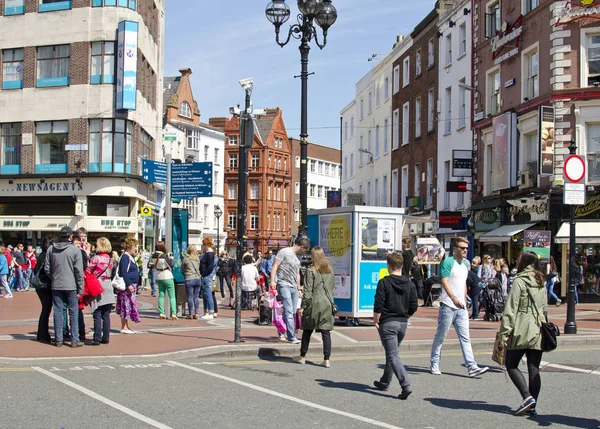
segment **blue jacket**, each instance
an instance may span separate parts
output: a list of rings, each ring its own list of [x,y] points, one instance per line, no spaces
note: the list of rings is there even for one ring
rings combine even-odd
[[[274,257],[269,257],[271,258],[263,258],[263,260],[261,266],[261,273],[270,276],[272,271],[273,261],[274,263]]]
[[[203,255],[200,261],[200,273],[203,278],[211,281],[214,277],[216,263],[214,253],[213,251],[206,251]]]
[[[4,254],[0,254],[0,275],[8,275],[9,271],[7,260],[5,255]]]
[[[124,279],[126,286],[135,285],[139,282],[139,272],[138,267],[134,259],[127,253],[123,253],[120,262],[119,268],[119,272],[120,276]]]

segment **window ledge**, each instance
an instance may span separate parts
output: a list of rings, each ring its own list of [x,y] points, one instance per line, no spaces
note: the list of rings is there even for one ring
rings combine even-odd
[[[445,132],[444,132],[443,136],[445,137],[451,135],[452,133],[452,131],[447,131]]]
[[[405,88],[410,85],[410,82],[406,83],[403,83],[402,88]]]
[[[465,57],[468,54],[465,52],[461,54],[455,59],[458,61]]]
[[[429,135],[435,133],[435,127],[432,129],[427,131],[427,135]]]
[[[422,135],[418,135],[420,136],[415,136],[415,141],[421,140],[422,139]]]
[[[402,143],[401,146],[406,146],[411,142],[404,142],[406,143]]]
[[[419,74],[418,72],[415,76],[415,80],[421,77],[423,74],[421,71]]]
[[[444,69],[448,70],[452,65],[452,62],[449,63],[444,66]]]
[[[466,128],[466,124],[464,124],[460,126],[456,129],[456,131],[460,131],[465,129]]]

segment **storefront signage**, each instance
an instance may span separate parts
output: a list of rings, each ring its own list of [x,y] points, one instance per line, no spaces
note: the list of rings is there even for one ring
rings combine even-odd
[[[347,196],[347,204],[348,206],[357,205],[363,205],[364,198],[363,197],[363,193],[348,193]]]
[[[72,227],[76,225],[76,218],[68,217],[56,218],[58,217],[28,217],[16,218],[13,216],[0,218],[0,229],[7,231],[51,231],[58,232],[63,226],[70,225]]]
[[[507,200],[509,207],[509,215],[511,219],[511,222],[518,223],[525,223],[533,221],[543,221],[548,219],[548,196],[543,196],[538,199],[534,198],[524,198],[512,200]]]
[[[51,183],[27,182],[19,182],[15,184],[16,192],[31,192],[35,191],[46,192],[52,191],[63,192],[69,192],[82,191],[83,187],[82,183],[77,183],[75,182],[71,183],[67,182]]]
[[[106,231],[115,232],[128,232],[133,233],[138,232],[138,223],[137,218],[122,218],[100,217],[90,217],[88,216],[86,220],[86,229],[93,232],[102,232]]]
[[[539,117],[540,119],[539,128],[542,132],[538,134],[540,138],[539,146],[540,154],[539,159],[541,160],[539,168],[540,175],[550,175],[554,174],[554,149],[555,141],[554,137],[555,131],[555,109],[551,106],[540,106]]]
[[[415,211],[418,210],[422,210],[424,205],[424,200],[423,196],[409,196],[407,197],[406,198],[406,207]]]
[[[439,228],[462,229],[464,228],[464,220],[462,214],[462,212],[458,211],[440,211],[438,219],[439,223]]]
[[[548,263],[550,255],[551,233],[550,231],[531,230],[525,230],[523,240],[523,251],[530,251],[536,253],[543,263]]]
[[[573,2],[567,2],[565,6],[561,8],[557,16],[559,18],[554,26],[560,26],[573,21],[580,21],[580,25],[586,24],[588,19],[591,20],[600,20],[600,4],[594,0],[581,0],[580,4]]]
[[[593,195],[588,198],[586,204],[575,208],[575,218],[585,218],[599,211],[600,211],[600,195]]]
[[[520,38],[523,29],[522,24],[522,15],[520,15],[511,26],[507,28],[492,38],[491,42],[492,52],[492,58],[495,64],[497,64],[515,55],[518,51]],[[501,55],[505,47],[515,48],[505,54]]]
[[[88,149],[88,144],[69,144],[65,145],[65,151],[87,151]]]
[[[491,209],[487,210],[476,211],[474,215],[474,227],[475,231],[480,232],[486,232],[491,231],[500,227],[500,218],[498,214],[497,209]]]

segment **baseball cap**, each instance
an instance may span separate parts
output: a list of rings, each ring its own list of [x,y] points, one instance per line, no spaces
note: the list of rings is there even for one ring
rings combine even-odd
[[[61,228],[60,232],[60,236],[67,237],[71,235],[72,235],[73,231],[72,228],[68,226],[65,226]]]
[[[9,244],[7,247],[8,249],[12,250],[13,248],[13,246]]]

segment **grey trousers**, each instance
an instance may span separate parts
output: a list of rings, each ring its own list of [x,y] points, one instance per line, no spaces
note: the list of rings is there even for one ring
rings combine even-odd
[[[379,327],[379,332],[382,344],[385,350],[386,358],[386,364],[385,369],[380,381],[383,385],[389,385],[392,380],[392,375],[396,376],[403,390],[410,390],[411,382],[407,372],[399,357],[399,346],[405,336],[407,327],[407,322],[391,321],[383,322]]]

